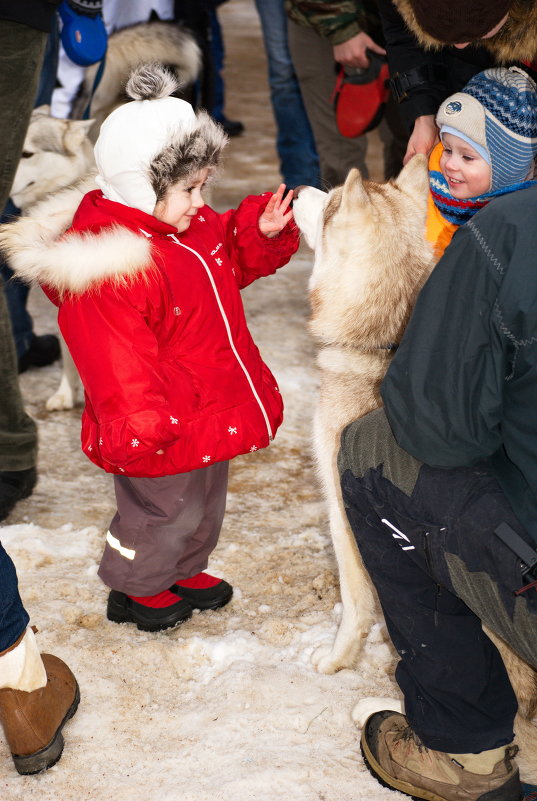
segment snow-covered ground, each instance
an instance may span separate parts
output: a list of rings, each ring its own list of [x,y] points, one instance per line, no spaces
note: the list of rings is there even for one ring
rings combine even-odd
[[[44,403],[59,382],[59,365],[23,374],[20,381],[29,412],[38,420],[40,441],[39,484],[30,499],[20,503],[0,531],[2,542],[16,563],[23,599],[39,632],[39,648],[64,658],[78,677],[82,698],[78,713],[65,729],[66,747],[61,761],[45,775],[18,777],[0,740],[0,800],[35,798],[41,801],[214,801],[394,801],[404,797],[380,787],[368,774],[359,755],[359,733],[349,714],[357,700],[372,695],[398,695],[393,679],[394,660],[379,623],[370,634],[361,667],[329,676],[317,674],[309,661],[315,648],[334,639],[340,610],[337,572],[312,461],[310,424],[317,383],[313,346],[307,331],[307,282],[312,260],[305,247],[278,275],[258,282],[244,292],[250,326],[265,358],[277,376],[286,404],[286,420],[276,440],[268,450],[232,462],[228,510],[220,543],[209,566],[235,586],[234,600],[224,610],[196,614],[178,629],[157,634],[140,633],[134,626],[109,623],[104,616],[107,591],[96,575],[104,535],[115,506],[111,479],[84,458],[79,449],[79,410],[48,414]],[[228,53],[228,116],[245,121],[246,133],[230,144],[226,171],[213,192],[213,203],[219,210],[233,206],[246,194],[275,188],[279,181],[263,51],[255,8],[249,0],[234,0],[220,9]],[[38,333],[55,330],[55,312],[40,292],[33,291],[31,303]]]

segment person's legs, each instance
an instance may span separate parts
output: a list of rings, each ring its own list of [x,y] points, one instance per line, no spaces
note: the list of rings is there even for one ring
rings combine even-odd
[[[53,92],[56,86],[60,44],[58,21],[58,17],[56,15],[51,32],[48,37],[43,63],[39,78],[39,83],[34,103],[34,106],[37,108],[43,105],[50,105]]]
[[[171,587],[179,579],[187,578],[202,572],[207,566],[208,558],[218,541],[225,510],[227,487],[228,463],[224,462],[188,473],[154,479],[114,477],[117,503],[117,513],[112,521],[98,575],[108,586],[132,596],[150,596]]]
[[[395,675],[404,695],[406,716],[386,711],[373,714],[364,725],[361,742],[364,756],[374,775],[390,787],[421,798],[518,801],[521,792],[518,771],[512,760],[517,750],[511,746],[517,702],[500,654],[480,626],[482,620],[533,665],[537,665],[537,597],[534,592],[513,595],[523,584],[519,559],[492,532],[504,521],[527,539],[498,485],[484,465],[454,470],[440,470],[423,465],[397,446],[382,409],[348,426],[342,434],[339,464],[343,497],[349,521],[366,567],[378,593],[389,633],[400,657]]]
[[[482,465],[454,470],[441,470],[422,465],[396,445],[382,409],[352,424],[343,432],[339,463],[342,476],[342,489],[347,513],[363,559],[378,592],[389,631],[401,658],[396,675],[405,697],[405,710],[413,728],[428,747],[443,751],[464,752],[495,747],[512,739],[512,724],[516,710],[516,701],[498,651],[481,629],[481,619],[531,664],[537,665],[537,595],[533,592],[515,598],[514,592],[523,585],[519,559],[492,532],[503,521],[525,536],[496,481]]]
[[[60,759],[63,747],[62,729],[69,718],[75,714],[80,699],[76,680],[67,665],[53,655],[40,656],[31,631],[25,631],[28,621],[28,615],[20,599],[14,565],[0,544],[0,719],[17,771],[22,774],[36,773],[52,766]],[[48,34],[16,23],[0,20],[0,135],[2,140],[3,156],[0,172],[0,209],[5,207],[19,159],[34,99]],[[4,518],[18,500],[30,494],[36,481],[37,433],[35,423],[24,411],[18,383],[16,355],[3,285],[0,289],[0,519]]]
[[[60,357],[59,339],[54,335],[35,336],[33,332],[33,320],[27,309],[29,286],[21,281],[14,278],[14,274],[6,263],[2,262],[0,266],[0,272],[3,279],[7,303],[12,325],[18,363],[19,372],[23,372],[28,366],[43,366],[51,363]],[[48,38],[36,96],[34,102],[35,107],[50,103],[55,84],[58,59],[59,36],[56,24]],[[3,224],[20,215],[20,211],[9,198],[0,219]]]
[[[3,152],[2,163],[0,167],[0,209],[5,207],[20,155],[36,92],[39,74],[47,39],[47,34],[16,23],[3,20],[0,25],[0,129]],[[2,285],[0,295],[0,519],[5,518],[18,500],[30,494],[36,481],[35,468],[37,449],[37,433],[35,423],[24,411],[18,383],[17,364],[8,310]]]
[[[39,31],[18,23],[3,20],[0,29],[0,96],[2,100],[0,107],[0,131],[2,139],[2,162],[0,168],[0,209],[4,208],[7,201],[22,149],[28,123],[37,92],[40,70],[42,64],[48,36],[45,32]]]
[[[287,16],[285,12],[283,0],[256,0],[256,6],[260,19],[267,58],[271,102],[277,129],[276,147],[280,161],[280,169],[283,180],[290,189],[304,184],[321,188],[319,161],[312,132],[289,51],[287,35]]]
[[[11,323],[5,298],[3,286],[0,285],[0,520],[5,519],[17,502],[31,494],[37,480],[35,467],[37,459],[37,428],[33,419],[25,412],[18,382],[18,372],[15,348],[12,336]]]
[[[321,178],[325,189],[342,184],[351,168],[358,167],[366,179],[369,175],[365,160],[367,145],[366,137],[346,138],[339,132],[331,99],[336,79],[335,63],[333,59],[333,50],[328,40],[324,39],[313,30],[289,21],[288,32],[290,50],[308,117],[311,125],[320,162]]]
[[[14,564],[0,542],[0,586],[2,590],[0,594],[0,652],[4,652],[17,641],[28,625],[29,617],[22,603],[19,593],[17,576]]]
[[[26,308],[29,291],[29,286],[21,281],[14,278],[14,274],[6,262],[1,262],[0,271],[4,284],[5,295],[12,326],[13,338],[15,343],[17,358],[20,359],[30,346],[33,332],[33,321]],[[20,211],[9,198],[0,220],[1,224],[7,222],[20,215]]]

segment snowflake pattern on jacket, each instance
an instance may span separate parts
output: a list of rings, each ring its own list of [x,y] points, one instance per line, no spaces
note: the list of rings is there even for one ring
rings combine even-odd
[[[247,327],[240,290],[259,277],[270,275],[289,261],[299,244],[298,232],[292,222],[272,240],[260,233],[257,222],[272,194],[247,197],[237,209],[220,214],[206,206],[183,233],[141,211],[108,200],[97,190],[85,194],[67,231],[64,226],[43,237],[33,259],[32,274],[59,308],[59,325],[80,374],[85,391],[85,406],[82,418],[81,447],[90,460],[108,472],[140,477],[171,475],[195,469],[267,446],[283,419],[283,403],[273,375],[263,361]]]

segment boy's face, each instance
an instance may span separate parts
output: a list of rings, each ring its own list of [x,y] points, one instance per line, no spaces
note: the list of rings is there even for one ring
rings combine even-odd
[[[172,186],[161,200],[157,202],[153,214],[157,219],[175,227],[179,233],[186,231],[189,227],[192,220],[205,204],[201,195],[208,176],[208,167],[203,169],[185,181],[180,181]]]
[[[474,148],[461,138],[449,133],[443,133],[442,138],[443,152],[440,159],[440,169],[448,184],[451,195],[458,199],[466,199],[479,196],[489,191],[491,184],[491,167],[477,152]]]

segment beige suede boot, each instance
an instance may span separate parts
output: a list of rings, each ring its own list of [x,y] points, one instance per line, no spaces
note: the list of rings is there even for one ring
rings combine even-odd
[[[513,761],[518,747],[510,745],[475,754],[450,754],[426,748],[411,729],[405,716],[394,711],[382,711],[371,715],[363,728],[361,740],[362,753],[369,769],[381,784],[416,798],[431,801],[519,801],[523,798],[518,769]]]
[[[21,774],[33,774],[51,767],[60,759],[63,748],[62,727],[75,714],[79,701],[79,690],[75,677],[65,663],[55,656],[46,654],[40,655],[32,629],[27,629],[12,647],[0,653],[0,718],[16,769]]]

